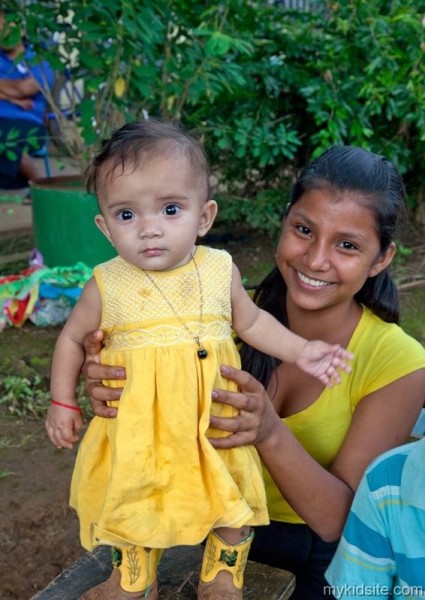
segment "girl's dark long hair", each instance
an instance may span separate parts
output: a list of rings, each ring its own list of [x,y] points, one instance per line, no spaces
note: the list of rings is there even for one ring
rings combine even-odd
[[[288,322],[286,310],[286,285],[280,272],[276,266],[263,280],[257,288],[253,298],[255,303],[260,307],[271,314],[280,322],[288,327]],[[240,340],[240,351],[242,367],[251,374],[266,387],[278,363],[276,359],[266,354],[265,354]]]
[[[286,210],[286,214],[306,192],[313,190],[328,190],[337,194],[354,192],[362,204],[373,211],[376,218],[376,227],[380,242],[381,255],[387,251],[406,219],[405,189],[401,178],[394,165],[382,156],[352,146],[337,146],[327,151],[316,160],[310,163],[300,174],[292,189],[291,200]],[[366,306],[375,314],[386,322],[398,323],[400,310],[398,290],[387,268],[374,277],[369,277],[354,297],[357,302]],[[286,285],[280,272],[276,266],[265,278],[258,287],[254,296],[254,300],[258,306],[271,314],[284,325],[288,326],[286,307]],[[267,387],[277,361],[242,342],[241,349],[242,366]]]

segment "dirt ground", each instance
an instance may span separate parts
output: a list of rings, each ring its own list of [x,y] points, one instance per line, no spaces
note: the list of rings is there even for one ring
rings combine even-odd
[[[29,600],[38,591],[42,589],[57,575],[83,552],[79,543],[77,518],[68,506],[68,490],[76,451],[56,450],[47,439],[42,422],[12,418],[0,406],[0,506],[0,546],[2,554],[2,567],[0,571],[0,600]],[[0,368],[6,359],[14,365],[31,364],[36,360],[45,377],[48,373],[48,362],[59,328],[42,329],[26,324],[21,330],[10,328],[0,333]],[[256,283],[272,264],[275,241],[250,239],[243,243],[234,243],[228,247],[243,274],[249,274],[247,283]],[[424,306],[424,288],[416,288],[403,293],[403,304],[410,309],[405,324],[407,330],[425,343],[425,320],[420,312]],[[424,260],[423,235],[422,231],[418,238],[414,257],[402,265],[402,277],[411,280],[422,276]]]
[[[17,421],[3,416],[0,420],[0,442],[8,445],[0,450],[1,470],[6,469],[9,474],[0,480],[0,543],[2,551],[2,567],[0,571],[0,599],[28,600],[82,553],[79,543],[77,519],[68,506],[68,490],[75,452],[55,450],[47,440],[42,423],[37,421]]]

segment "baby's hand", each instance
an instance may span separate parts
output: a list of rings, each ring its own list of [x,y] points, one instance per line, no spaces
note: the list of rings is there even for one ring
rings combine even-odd
[[[335,384],[339,384],[341,381],[339,370],[350,372],[352,368],[346,363],[354,358],[353,355],[338,344],[332,345],[322,341],[314,340],[306,343],[302,349],[295,363],[300,368],[304,371],[318,378],[322,383],[331,388]]]
[[[76,434],[83,426],[83,421],[80,411],[75,403],[75,409],[65,407],[51,404],[48,410],[45,426],[50,441],[58,448],[64,448],[73,449],[73,443],[77,442],[79,438]]]

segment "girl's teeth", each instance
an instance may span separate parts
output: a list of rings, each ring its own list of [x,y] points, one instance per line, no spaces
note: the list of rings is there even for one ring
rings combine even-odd
[[[323,287],[328,285],[328,282],[323,281],[314,279],[311,279],[303,274],[299,272],[298,271],[298,276],[302,282],[314,287]]]

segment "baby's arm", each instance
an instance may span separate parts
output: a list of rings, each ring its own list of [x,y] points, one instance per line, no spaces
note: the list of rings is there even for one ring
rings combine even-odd
[[[51,375],[51,391],[53,403],[49,407],[45,425],[50,440],[57,447],[71,448],[78,439],[76,432],[80,430],[83,423],[76,396],[76,389],[84,359],[84,350],[83,341],[86,334],[99,326],[101,314],[101,301],[98,288],[94,279],[90,279],[58,338],[53,355]],[[66,404],[65,408],[59,404]]]
[[[338,367],[349,372],[350,368],[345,361],[351,359],[352,355],[337,344],[332,345],[322,341],[309,341],[295,334],[280,323],[270,314],[256,306],[243,287],[239,271],[233,264],[232,287],[232,327],[242,340],[259,350],[284,362],[293,363],[306,372],[316,377],[325,385],[332,386],[333,381],[340,382],[340,377],[337,371]]]

